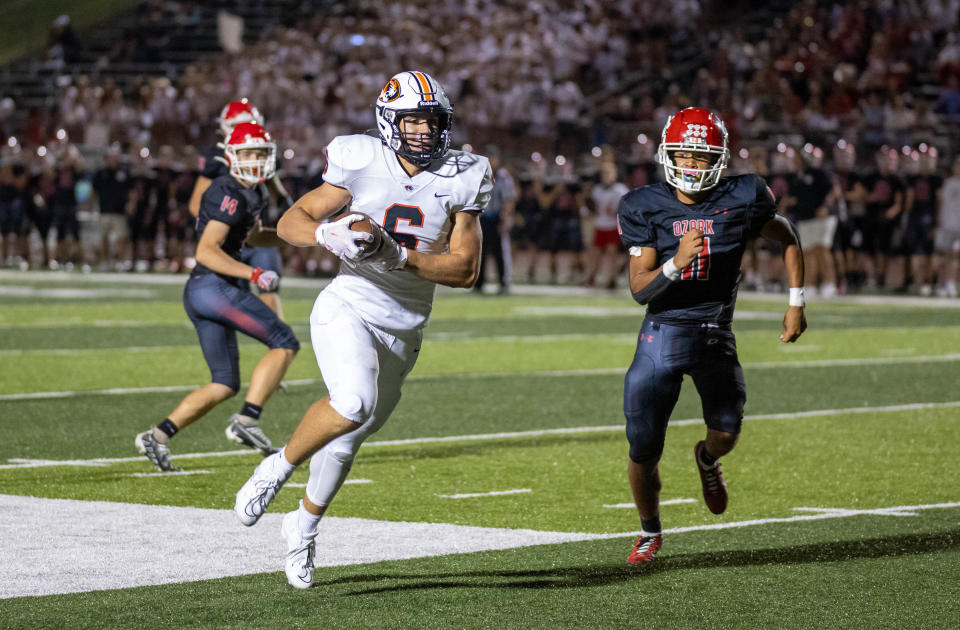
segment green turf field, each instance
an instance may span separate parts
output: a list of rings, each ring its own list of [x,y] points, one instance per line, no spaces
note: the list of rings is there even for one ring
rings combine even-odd
[[[175,438],[171,449],[183,475],[159,475],[133,448],[133,435],[164,418],[186,392],[209,377],[180,301],[180,278],[0,273],[0,528],[0,628],[235,628],[239,627],[442,628],[847,628],[956,627],[960,609],[960,302],[846,299],[812,303],[807,310],[810,328],[796,345],[777,341],[785,297],[744,296],[734,325],[749,392],[741,444],[723,461],[731,502],[723,516],[713,516],[703,504],[691,450],[704,433],[698,398],[688,381],[675,411],[662,463],[664,546],[654,565],[637,570],[624,564],[639,526],[627,482],[621,401],[623,380],[643,311],[625,294],[524,292],[504,298],[441,290],[416,368],[393,417],[361,450],[348,482],[333,503],[318,540],[316,587],[303,593],[286,586],[280,556],[268,549],[276,534],[265,521],[247,531],[232,518],[233,495],[260,459],[224,439],[223,428],[241,400],[229,401]],[[276,443],[286,441],[307,406],[324,394],[305,326],[319,283],[300,282],[283,290],[286,315],[304,346],[287,375],[289,386],[265,407],[263,426]],[[278,496],[268,517],[295,508],[308,476],[304,467]],[[244,378],[262,354],[260,345],[240,344]],[[153,549],[181,549],[184,560],[173,561]],[[508,543],[483,542],[495,534]]]

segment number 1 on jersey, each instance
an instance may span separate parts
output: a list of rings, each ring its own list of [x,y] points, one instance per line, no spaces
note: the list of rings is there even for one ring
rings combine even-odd
[[[681,270],[681,280],[709,280],[710,254],[710,237],[704,237],[703,242],[703,249],[694,260],[687,266]]]
[[[408,227],[424,227],[424,215],[422,211],[419,207],[400,204],[394,204],[386,210],[382,224],[383,228],[399,243],[409,249],[416,249],[419,240],[415,235],[398,231],[399,223],[401,220],[406,221]]]

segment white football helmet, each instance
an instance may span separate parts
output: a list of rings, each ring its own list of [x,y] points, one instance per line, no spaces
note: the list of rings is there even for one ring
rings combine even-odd
[[[273,177],[276,170],[276,146],[267,130],[255,122],[243,122],[234,127],[226,141],[224,152],[230,169],[230,174],[238,180],[252,184],[260,184]],[[254,159],[240,160],[239,152],[246,149],[266,150],[265,155]]]
[[[449,147],[452,118],[452,107],[440,84],[428,74],[418,71],[406,71],[394,75],[383,88],[375,104],[376,119],[381,140],[394,152],[417,166],[424,167],[445,155]],[[413,114],[431,119],[430,131],[426,133],[402,133],[400,124],[403,117]]]

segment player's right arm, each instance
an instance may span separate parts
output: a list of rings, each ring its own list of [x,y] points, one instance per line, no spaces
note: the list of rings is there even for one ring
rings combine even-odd
[[[681,238],[677,253],[672,258],[660,263],[658,259],[657,250],[652,247],[630,247],[629,283],[632,295],[639,304],[646,304],[663,292],[675,281],[679,278],[680,270],[692,263],[703,249],[703,233],[695,229],[685,233]]]
[[[286,211],[280,219],[277,225],[277,234],[284,240],[293,245],[302,247],[318,245],[316,230],[323,221],[335,214],[349,203],[352,197],[348,190],[325,182],[319,187],[307,193],[295,202],[293,206]]]
[[[238,278],[249,279],[254,272],[254,268],[231,257],[223,251],[222,246],[230,232],[230,224],[215,220],[209,220],[203,230],[197,246],[196,261],[211,270],[220,274]]]

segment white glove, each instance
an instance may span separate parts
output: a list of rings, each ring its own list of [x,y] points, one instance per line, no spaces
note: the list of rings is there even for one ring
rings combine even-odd
[[[264,270],[258,266],[253,272],[250,279],[251,281],[256,283],[259,288],[263,291],[272,291],[276,289],[279,283],[279,277],[277,273],[271,270]]]
[[[370,233],[354,231],[349,229],[350,224],[366,217],[359,214],[350,214],[335,221],[323,223],[317,227],[315,234],[317,242],[343,260],[357,260],[362,251],[355,241],[359,240],[370,242],[374,237]]]
[[[400,244],[384,229],[380,226],[381,236],[381,242],[380,247],[363,258],[363,262],[369,264],[380,271],[388,271],[402,269],[406,264],[408,257],[408,252],[406,247]]]

